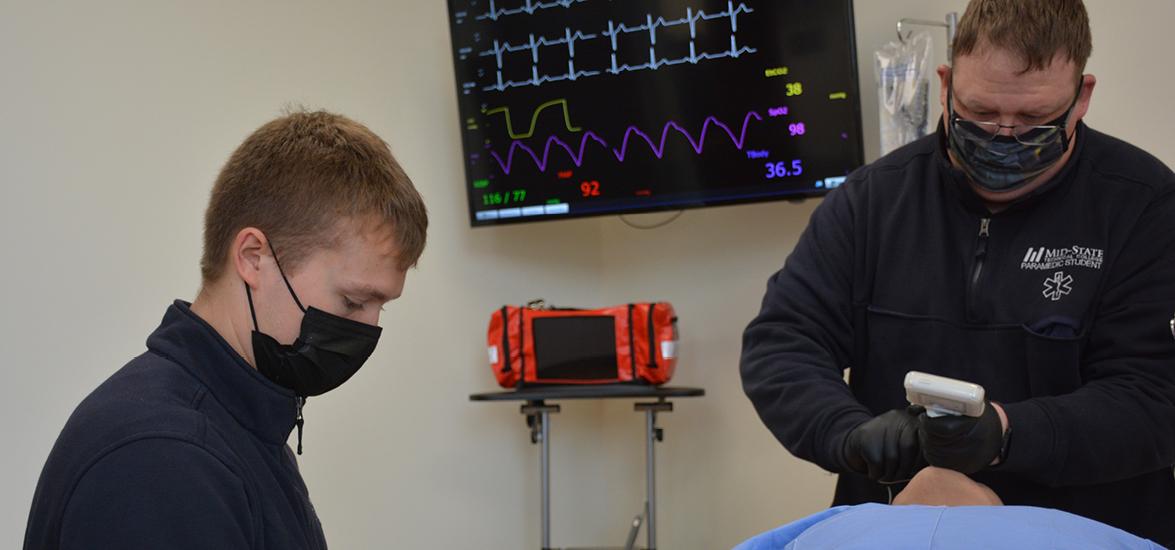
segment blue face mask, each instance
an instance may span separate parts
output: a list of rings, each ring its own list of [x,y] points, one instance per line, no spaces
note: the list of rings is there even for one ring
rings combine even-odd
[[[988,191],[995,192],[1006,192],[1020,188],[1055,165],[1068,149],[1071,143],[1067,131],[1067,121],[1080,95],[1080,86],[1077,95],[1065,113],[1058,118],[1038,127],[1030,128],[1017,136],[1000,135],[1000,130],[1007,127],[992,123],[980,123],[960,118],[953,108],[953,90],[948,90],[948,103],[950,126],[948,136],[948,146],[962,169],[975,184]]]

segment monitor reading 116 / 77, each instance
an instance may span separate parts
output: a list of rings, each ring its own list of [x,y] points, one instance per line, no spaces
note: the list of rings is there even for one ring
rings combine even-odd
[[[620,214],[820,195],[841,184],[863,159],[851,0],[448,0],[470,218],[474,226],[608,214]]]

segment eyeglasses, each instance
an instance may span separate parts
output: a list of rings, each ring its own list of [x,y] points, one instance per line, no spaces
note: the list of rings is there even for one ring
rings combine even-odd
[[[983,122],[963,119],[953,114],[952,119],[953,128],[973,140],[991,142],[999,135],[1003,129],[1010,129],[1012,137],[1018,142],[1026,146],[1035,147],[1046,145],[1052,141],[1057,132],[1065,131],[1065,124],[1049,125],[1004,125],[993,122]]]
[[[1057,132],[1065,133],[1068,119],[1080,97],[1081,83],[1079,81],[1076,95],[1067,110],[1051,124],[1039,125],[1005,125],[995,122],[987,122],[965,119],[959,116],[953,108],[953,83],[948,89],[948,108],[950,112],[951,129],[974,141],[990,142],[1000,135],[1003,129],[1011,130],[1011,136],[1018,142],[1026,146],[1035,147],[1046,145],[1053,141]]]

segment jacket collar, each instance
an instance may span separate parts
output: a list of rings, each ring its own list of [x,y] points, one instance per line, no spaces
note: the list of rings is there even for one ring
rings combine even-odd
[[[935,157],[940,173],[949,193],[957,197],[968,211],[986,217],[993,216],[986,204],[974,191],[966,173],[952,164],[948,154],[947,138],[943,122],[940,118],[936,132],[938,145]],[[1076,168],[1083,156],[1087,132],[1087,128],[1083,121],[1078,121],[1074,138],[1073,151],[1063,168],[1051,179],[1030,193],[1010,204],[1000,214],[1021,209],[1037,203],[1047,194],[1068,189],[1075,178]]]
[[[209,389],[210,394],[245,428],[268,444],[284,445],[295,425],[296,403],[294,392],[270,382],[251,366],[207,323],[193,312],[187,302],[176,300],[167,310],[159,327],[147,338],[148,349],[177,363]]]

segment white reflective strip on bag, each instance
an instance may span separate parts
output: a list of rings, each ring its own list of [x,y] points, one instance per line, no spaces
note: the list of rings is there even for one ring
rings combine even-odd
[[[497,346],[488,346],[488,352],[489,360],[491,365],[495,365],[499,360],[499,352]]]
[[[668,360],[675,359],[677,355],[677,348],[678,342],[670,340],[661,342],[661,355],[663,359]]]

